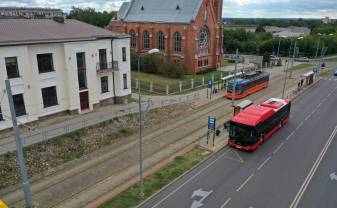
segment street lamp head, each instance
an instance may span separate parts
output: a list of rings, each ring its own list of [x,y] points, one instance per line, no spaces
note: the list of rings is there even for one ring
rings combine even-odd
[[[334,36],[334,34],[332,33],[330,33],[329,36]]]
[[[321,33],[317,33],[317,35],[321,36],[322,34]]]
[[[300,40],[305,39],[303,37],[299,37],[296,39]]]
[[[160,50],[156,48],[152,48],[154,49],[149,50],[147,53],[151,55],[155,54],[159,54],[160,52]]]

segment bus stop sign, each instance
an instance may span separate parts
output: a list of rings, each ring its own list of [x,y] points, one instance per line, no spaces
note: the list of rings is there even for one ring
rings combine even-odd
[[[208,120],[208,129],[212,129],[215,130],[216,126],[216,118],[214,117],[209,117]]]
[[[212,88],[213,82],[212,84],[212,80],[208,80],[208,86],[207,84],[208,88]]]

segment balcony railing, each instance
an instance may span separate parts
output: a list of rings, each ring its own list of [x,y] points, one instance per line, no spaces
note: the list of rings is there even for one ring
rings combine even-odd
[[[97,63],[96,69],[97,73],[103,73],[110,72],[114,70],[114,71],[118,71],[118,61],[114,61],[112,64],[112,62],[102,63]]]

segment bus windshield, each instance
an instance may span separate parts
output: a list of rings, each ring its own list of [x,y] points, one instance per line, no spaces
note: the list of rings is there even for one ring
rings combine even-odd
[[[254,127],[248,126],[241,124],[233,122],[230,122],[229,137],[230,138],[232,142],[245,146],[247,146],[255,144],[259,139]]]
[[[234,84],[228,84],[227,92],[228,90],[228,92],[232,92],[233,88],[234,90],[234,85],[233,87]],[[235,91],[237,92],[241,90],[241,85],[236,84],[238,85],[235,86]]]

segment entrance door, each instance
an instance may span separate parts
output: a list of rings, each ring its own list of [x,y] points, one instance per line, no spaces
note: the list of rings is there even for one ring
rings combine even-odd
[[[80,100],[81,110],[84,110],[89,109],[89,96],[88,91],[84,91],[86,92],[80,92]]]

